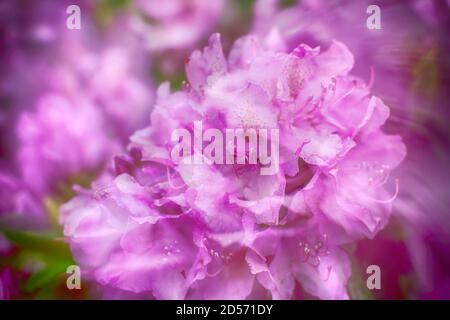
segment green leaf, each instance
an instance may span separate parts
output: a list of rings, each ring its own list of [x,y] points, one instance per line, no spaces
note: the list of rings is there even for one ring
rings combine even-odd
[[[52,299],[56,291],[54,289],[58,287],[69,265],[75,264],[68,246],[61,238],[57,237],[55,233],[39,233],[27,231],[17,231],[7,230],[2,232],[11,242],[20,247],[21,250],[16,254],[10,264],[18,269],[29,269],[32,265],[32,269],[39,268],[21,285],[23,292],[32,294],[36,293],[40,299]]]

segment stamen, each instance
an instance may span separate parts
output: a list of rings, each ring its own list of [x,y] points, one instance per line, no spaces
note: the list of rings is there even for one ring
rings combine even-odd
[[[397,178],[395,181],[395,190],[394,195],[390,198],[385,200],[381,200],[373,198],[369,196],[365,196],[370,200],[379,203],[383,204],[387,204],[392,202],[393,201],[394,201],[398,194],[399,190],[399,181]]]

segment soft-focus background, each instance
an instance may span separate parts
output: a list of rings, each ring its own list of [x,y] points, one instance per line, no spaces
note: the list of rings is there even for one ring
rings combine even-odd
[[[400,187],[388,226],[373,239],[357,241],[352,249],[352,274],[348,287],[351,297],[357,299],[450,299],[450,172],[448,165],[450,158],[450,37],[450,1],[442,0],[381,1],[249,0],[70,0],[0,0],[0,299],[84,299],[101,297],[95,284],[83,281],[82,290],[67,290],[67,266],[76,264],[58,223],[59,206],[74,197],[73,185],[88,187],[93,180],[108,171],[114,155],[125,151],[130,134],[147,126],[159,83],[170,81],[173,91],[185,86],[185,64],[192,51],[204,47],[212,33],[219,32],[226,54],[236,38],[250,33],[263,38],[276,28],[290,50],[300,43],[327,48],[335,40],[345,43],[355,57],[354,74],[372,85],[372,93],[381,98],[391,109],[391,115],[384,127],[386,132],[401,135],[408,151],[406,159],[395,171]],[[383,271],[382,290],[369,291],[365,286],[365,265],[378,264]],[[368,30],[366,7],[376,3],[381,9],[382,30]],[[67,7],[74,4],[81,8],[81,29],[67,29]]]

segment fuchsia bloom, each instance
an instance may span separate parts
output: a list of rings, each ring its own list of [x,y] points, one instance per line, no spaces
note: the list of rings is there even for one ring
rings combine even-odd
[[[147,124],[147,116],[153,102],[153,92],[151,83],[144,75],[146,62],[134,40],[126,35],[109,39],[109,33],[99,42],[100,36],[89,19],[91,6],[83,1],[79,2],[85,16],[81,30],[67,30],[65,23],[67,18],[66,9],[68,2],[55,3],[45,0],[38,9],[31,1],[23,8],[13,3],[0,7],[0,13],[5,19],[2,29],[5,36],[1,44],[6,47],[4,55],[5,72],[0,82],[0,96],[5,103],[0,116],[2,170],[8,170],[23,178],[21,184],[43,200],[45,196],[54,195],[57,188],[75,175],[86,173],[97,173],[110,161],[113,155],[126,145],[129,135]],[[25,19],[27,24],[16,23]],[[37,50],[28,50],[31,45]]]
[[[19,286],[10,267],[6,267],[6,268],[0,270],[0,300],[9,300],[14,298],[19,295]]]
[[[38,229],[46,225],[46,220],[43,213],[42,205],[35,194],[22,182],[18,179],[8,174],[0,172],[0,226],[12,228],[29,228]],[[0,256],[1,254],[1,248],[6,246],[6,239],[2,239],[2,235],[0,233]]]
[[[142,294],[147,293],[158,299],[235,299],[258,298],[286,299],[312,296],[325,299],[344,299],[349,297],[346,287],[351,271],[349,258],[342,246],[363,238],[373,238],[387,223],[395,194],[386,187],[390,173],[404,158],[406,150],[399,136],[387,135],[380,128],[389,116],[389,110],[380,99],[371,95],[366,83],[350,74],[353,64],[353,56],[343,43],[335,42],[324,51],[301,44],[289,53],[283,52],[285,46],[275,31],[263,41],[250,35],[236,41],[227,59],[223,53],[219,35],[212,35],[206,49],[193,53],[186,65],[188,83],[183,90],[171,92],[167,83],[160,86],[150,126],[132,135],[128,155],[115,157],[116,176],[96,182],[90,190],[79,190],[79,194],[61,208],[61,222],[75,258],[86,276],[103,286]],[[169,155],[175,143],[170,139],[174,129],[183,128],[193,132],[193,121],[202,121],[204,128],[278,129],[280,133],[280,169],[273,175],[260,175],[259,164],[200,164],[174,163]]]

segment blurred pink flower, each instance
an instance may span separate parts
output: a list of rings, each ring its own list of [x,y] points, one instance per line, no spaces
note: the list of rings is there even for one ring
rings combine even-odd
[[[38,198],[29,187],[24,184],[21,180],[8,174],[0,172],[0,227],[17,228],[25,228],[38,229],[46,226],[46,218],[44,214],[43,208]],[[6,243],[1,240],[2,235],[0,233],[0,247]]]
[[[163,2],[156,0],[134,0],[135,4],[138,9],[142,10],[147,20],[136,18],[134,24],[134,28],[143,36],[148,50],[157,51],[172,49],[189,49],[204,37],[210,33],[218,21],[221,14],[224,9],[224,0],[211,0],[207,1],[199,0],[167,0]]]
[[[0,270],[0,300],[9,300],[14,298],[18,295],[19,291],[19,287],[14,278],[14,276],[11,268],[7,267],[6,267]]]

